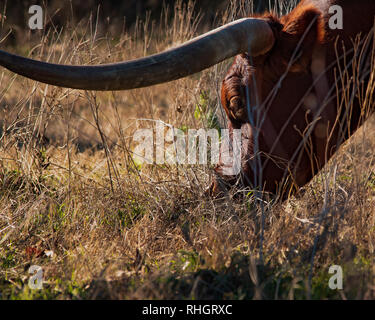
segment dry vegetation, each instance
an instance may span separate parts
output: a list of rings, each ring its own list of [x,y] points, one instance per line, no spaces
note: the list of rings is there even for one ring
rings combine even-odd
[[[281,203],[271,199],[260,201],[250,191],[242,192],[242,198],[234,197],[235,189],[222,199],[211,199],[204,194],[212,173],[210,166],[196,166],[140,165],[132,161],[133,133],[138,128],[152,128],[155,120],[161,120],[178,128],[201,128],[218,125],[207,119],[221,119],[219,96],[220,81],[228,66],[228,61],[192,77],[154,87],[123,92],[88,92],[52,87],[19,77],[2,69],[0,76],[0,119],[2,127],[0,145],[0,299],[94,299],[98,298],[151,299],[279,299],[374,298],[374,252],[375,204],[374,143],[375,123],[371,118],[300,194]],[[158,22],[141,21],[131,33],[124,31],[119,38],[97,36],[94,19],[73,26],[68,23],[63,31],[45,31],[38,44],[27,43],[15,49],[39,59],[69,64],[90,64],[129,59],[159,51],[182,42],[203,31],[197,29],[199,17],[192,15],[191,7],[177,5],[173,20],[167,21],[164,14]],[[241,6],[242,1],[232,1],[226,13],[218,16],[216,26],[251,11],[251,6]],[[344,270],[344,290],[336,291],[328,289],[329,270],[330,265],[341,265]],[[28,284],[30,265],[39,265],[44,269],[44,290],[30,290]]]

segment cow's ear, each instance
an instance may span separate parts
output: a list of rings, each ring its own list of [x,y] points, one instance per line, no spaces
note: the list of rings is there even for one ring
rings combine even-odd
[[[299,72],[307,70],[315,45],[324,41],[325,32],[324,21],[322,14],[322,12],[313,6],[302,6],[302,7],[293,11],[280,19],[281,29],[278,33],[278,46],[277,51],[282,57],[283,62],[290,67],[289,71],[294,72]]]

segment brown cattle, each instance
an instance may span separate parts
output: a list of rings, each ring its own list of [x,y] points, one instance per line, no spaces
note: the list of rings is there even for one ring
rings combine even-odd
[[[44,63],[0,51],[0,65],[29,78],[54,85],[87,90],[122,90],[142,87],[173,80],[195,73],[236,55],[234,62],[222,84],[222,103],[227,115],[229,131],[242,129],[241,174],[232,176],[224,173],[227,165],[222,160],[216,168],[219,177],[213,185],[215,192],[223,181],[232,184],[238,181],[242,184],[272,192],[289,190],[305,185],[324,165],[338,148],[363,122],[372,110],[373,31],[375,11],[375,0],[303,0],[292,12],[279,18],[271,14],[238,20],[194,39],[178,47],[156,55],[132,61],[96,66],[69,66]],[[342,30],[340,24],[340,7],[342,11]]]
[[[281,188],[302,187],[319,171],[335,152],[342,142],[349,138],[373,110],[372,91],[374,83],[370,77],[373,66],[373,32],[375,12],[375,1],[367,0],[354,1],[348,0],[325,1],[321,0],[304,0],[291,13],[280,18],[273,15],[262,16],[272,28],[276,41],[272,49],[264,55],[253,57],[247,54],[238,55],[225,78],[222,87],[222,104],[228,117],[229,129],[242,128],[242,167],[241,182],[245,185],[259,186],[268,191],[275,192]],[[343,29],[330,29],[329,22],[335,12],[333,5],[338,5],[342,8],[343,18]],[[215,169],[224,178],[216,181],[214,188],[218,187],[218,181],[236,182],[238,177],[228,177],[221,174],[226,165],[222,164]]]

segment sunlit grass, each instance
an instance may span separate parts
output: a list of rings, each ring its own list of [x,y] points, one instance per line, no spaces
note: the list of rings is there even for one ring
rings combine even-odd
[[[219,96],[220,83],[230,62],[225,62],[201,73],[181,80],[148,88],[122,92],[85,92],[48,86],[15,76],[2,68],[0,76],[0,116],[2,127],[0,147],[0,299],[49,299],[142,298],[168,299],[183,298],[250,299],[254,298],[277,299],[373,298],[373,265],[375,214],[374,143],[375,123],[371,118],[298,196],[276,204],[271,200],[265,203],[265,225],[262,231],[261,208],[251,193],[240,200],[231,192],[223,199],[213,199],[204,195],[213,170],[208,166],[139,165],[133,161],[132,152],[134,145],[132,136],[137,128],[153,128],[154,120],[161,120],[178,128],[195,128],[218,127],[208,119],[223,122]],[[165,23],[139,22],[132,33],[125,32],[117,40],[107,36],[96,36],[94,21],[72,27],[67,21],[67,29],[60,35],[52,31],[44,35],[39,43],[24,44],[18,51],[30,53],[34,46],[34,58],[68,64],[90,64],[130,59],[160,51],[189,39],[201,32],[198,27],[200,17],[193,14],[191,6],[176,4],[174,19]],[[344,270],[344,290],[339,292],[328,289],[328,270],[331,265],[341,265]],[[241,1],[232,1],[215,26],[204,26],[208,30],[250,11]],[[34,291],[28,288],[29,268],[32,264],[43,267],[45,284],[42,291]],[[276,10],[290,10],[284,6]]]

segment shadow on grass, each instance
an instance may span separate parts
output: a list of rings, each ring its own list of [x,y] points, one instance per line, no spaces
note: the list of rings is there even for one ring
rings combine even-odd
[[[201,268],[193,272],[184,273],[167,271],[165,272],[159,271],[143,278],[139,277],[124,278],[120,280],[95,280],[90,283],[86,298],[91,299],[155,299],[182,300],[186,299],[201,300],[218,300],[283,299],[308,299],[307,283],[303,277],[298,277],[298,281],[289,273],[285,273],[268,266],[257,265],[249,256],[236,252],[232,257],[230,265],[219,270],[215,270],[208,268]],[[311,299],[335,299],[340,298],[337,291],[329,290],[327,277],[319,275],[315,280]]]

